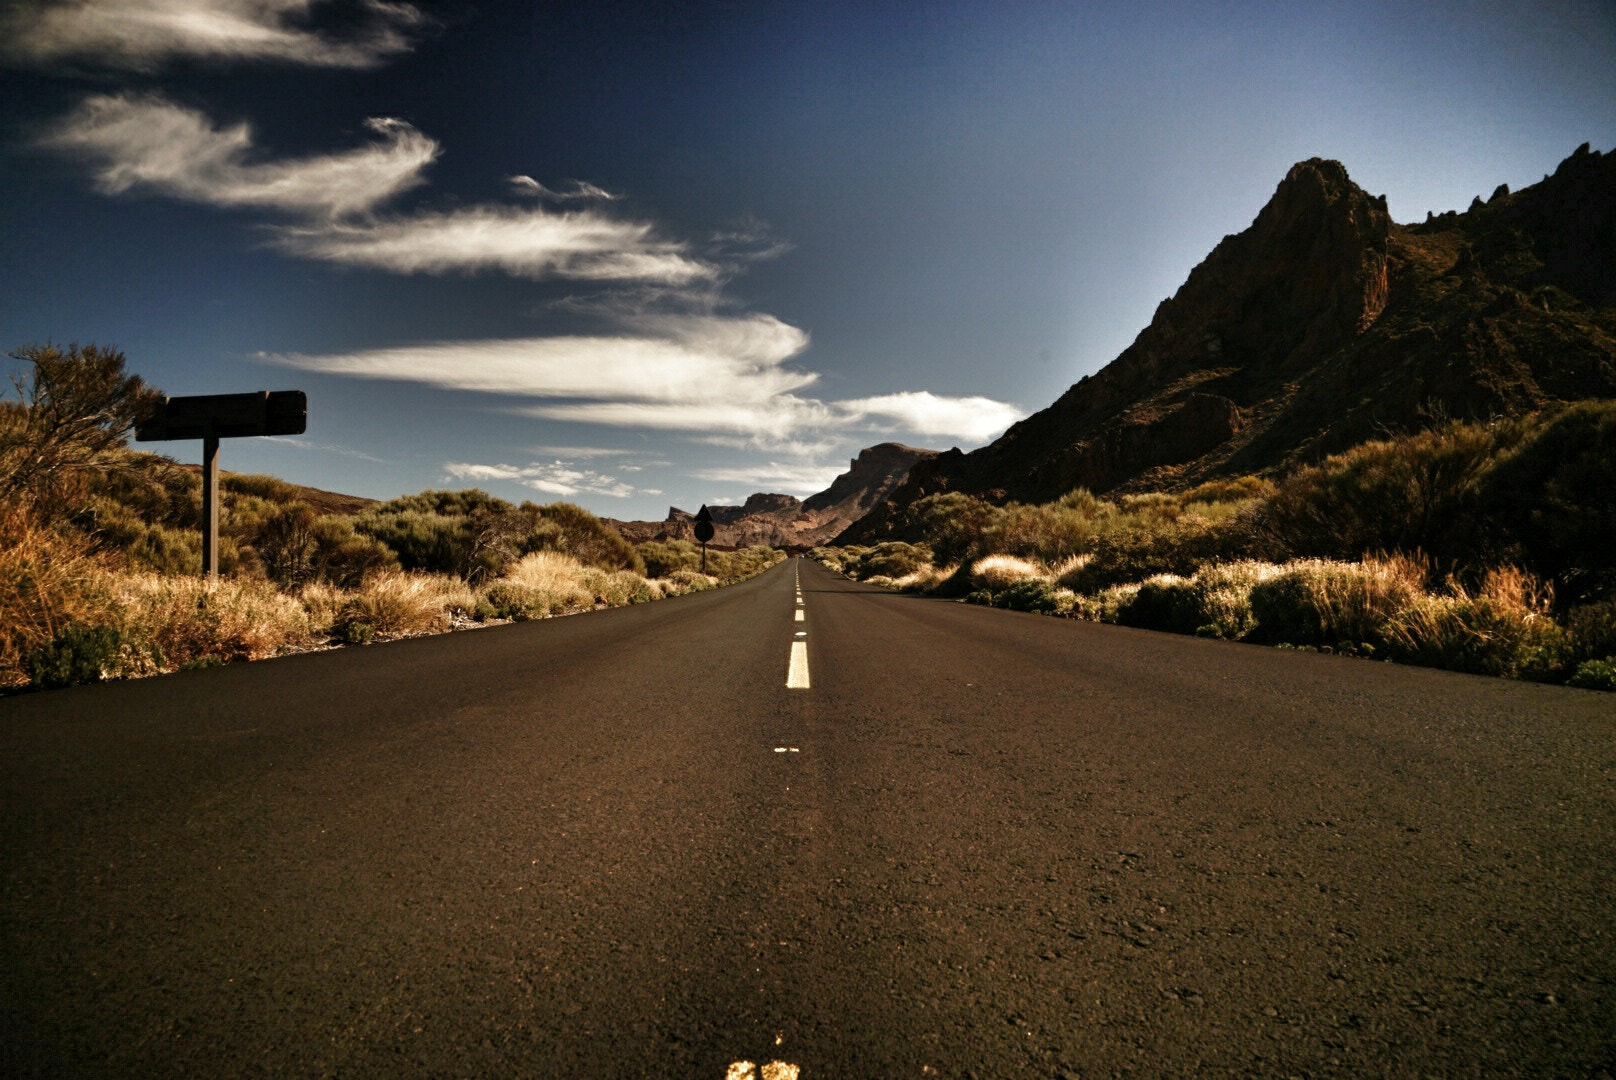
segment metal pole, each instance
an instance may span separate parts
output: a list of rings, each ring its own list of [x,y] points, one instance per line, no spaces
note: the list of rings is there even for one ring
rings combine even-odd
[[[217,581],[218,573],[219,523],[219,439],[215,436],[206,436],[204,440],[202,470],[202,570],[204,579],[211,584]]]
[[[707,571],[707,541],[702,541],[702,550],[701,573],[705,575]]]

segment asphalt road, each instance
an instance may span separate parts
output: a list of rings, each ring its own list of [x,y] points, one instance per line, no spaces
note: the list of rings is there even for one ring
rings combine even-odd
[[[879,592],[795,559],[744,585],[630,609],[0,701],[4,834],[0,855],[0,1071],[9,1076],[345,1076],[819,1078],[1146,1076],[1602,1076],[1616,1067],[1616,697],[1026,616]],[[792,643],[805,641],[807,688],[786,687]]]

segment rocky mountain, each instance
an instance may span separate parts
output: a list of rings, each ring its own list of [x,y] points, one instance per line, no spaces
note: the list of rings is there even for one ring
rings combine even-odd
[[[918,449],[895,443],[884,443],[863,450],[826,490],[801,501],[790,495],[757,493],[740,506],[708,506],[715,528],[714,545],[737,548],[754,544],[805,549],[830,540],[871,510],[902,482],[915,464],[936,456],[936,451]],[[694,514],[673,506],[663,522],[608,522],[631,541],[679,539],[694,540]]]
[[[1390,221],[1384,196],[1370,196],[1352,182],[1341,163],[1316,158],[1294,166],[1249,228],[1220,242],[1123,354],[988,446],[965,455],[956,449],[917,466],[888,500],[838,539],[867,543],[894,533],[904,505],[929,493],[953,489],[1001,501],[1047,501],[1080,486],[1095,492],[1180,489],[1219,475],[1281,472],[1375,437],[1422,428],[1445,418],[1480,419],[1531,412],[1557,402],[1616,395],[1616,152],[1601,154],[1584,145],[1541,182],[1516,193],[1501,185],[1488,200],[1408,226]]]

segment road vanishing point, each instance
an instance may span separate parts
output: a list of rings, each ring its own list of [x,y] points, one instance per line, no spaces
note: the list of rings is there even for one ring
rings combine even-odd
[[[348,1076],[772,1080],[1154,1076],[1587,1077],[1616,1071],[1616,699],[1608,695],[1044,618],[883,592],[794,559],[733,587],[627,609],[0,700],[5,832],[0,857],[0,1071],[9,1077]]]

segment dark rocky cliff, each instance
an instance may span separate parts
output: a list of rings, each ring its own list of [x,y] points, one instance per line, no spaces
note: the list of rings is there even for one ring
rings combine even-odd
[[[1500,187],[1488,201],[1408,227],[1391,222],[1384,201],[1357,188],[1339,162],[1314,159],[1295,165],[1248,229],[1220,242],[1124,353],[990,445],[967,455],[954,451],[917,466],[887,501],[841,536],[842,542],[866,542],[894,534],[901,507],[925,494],[956,489],[996,500],[1045,501],[1081,486],[1097,492],[1180,488],[1215,476],[1247,472],[1276,473],[1389,432],[1413,430],[1444,418],[1485,418],[1533,411],[1554,402],[1616,395],[1616,157],[1583,147],[1540,183],[1515,194]]]

